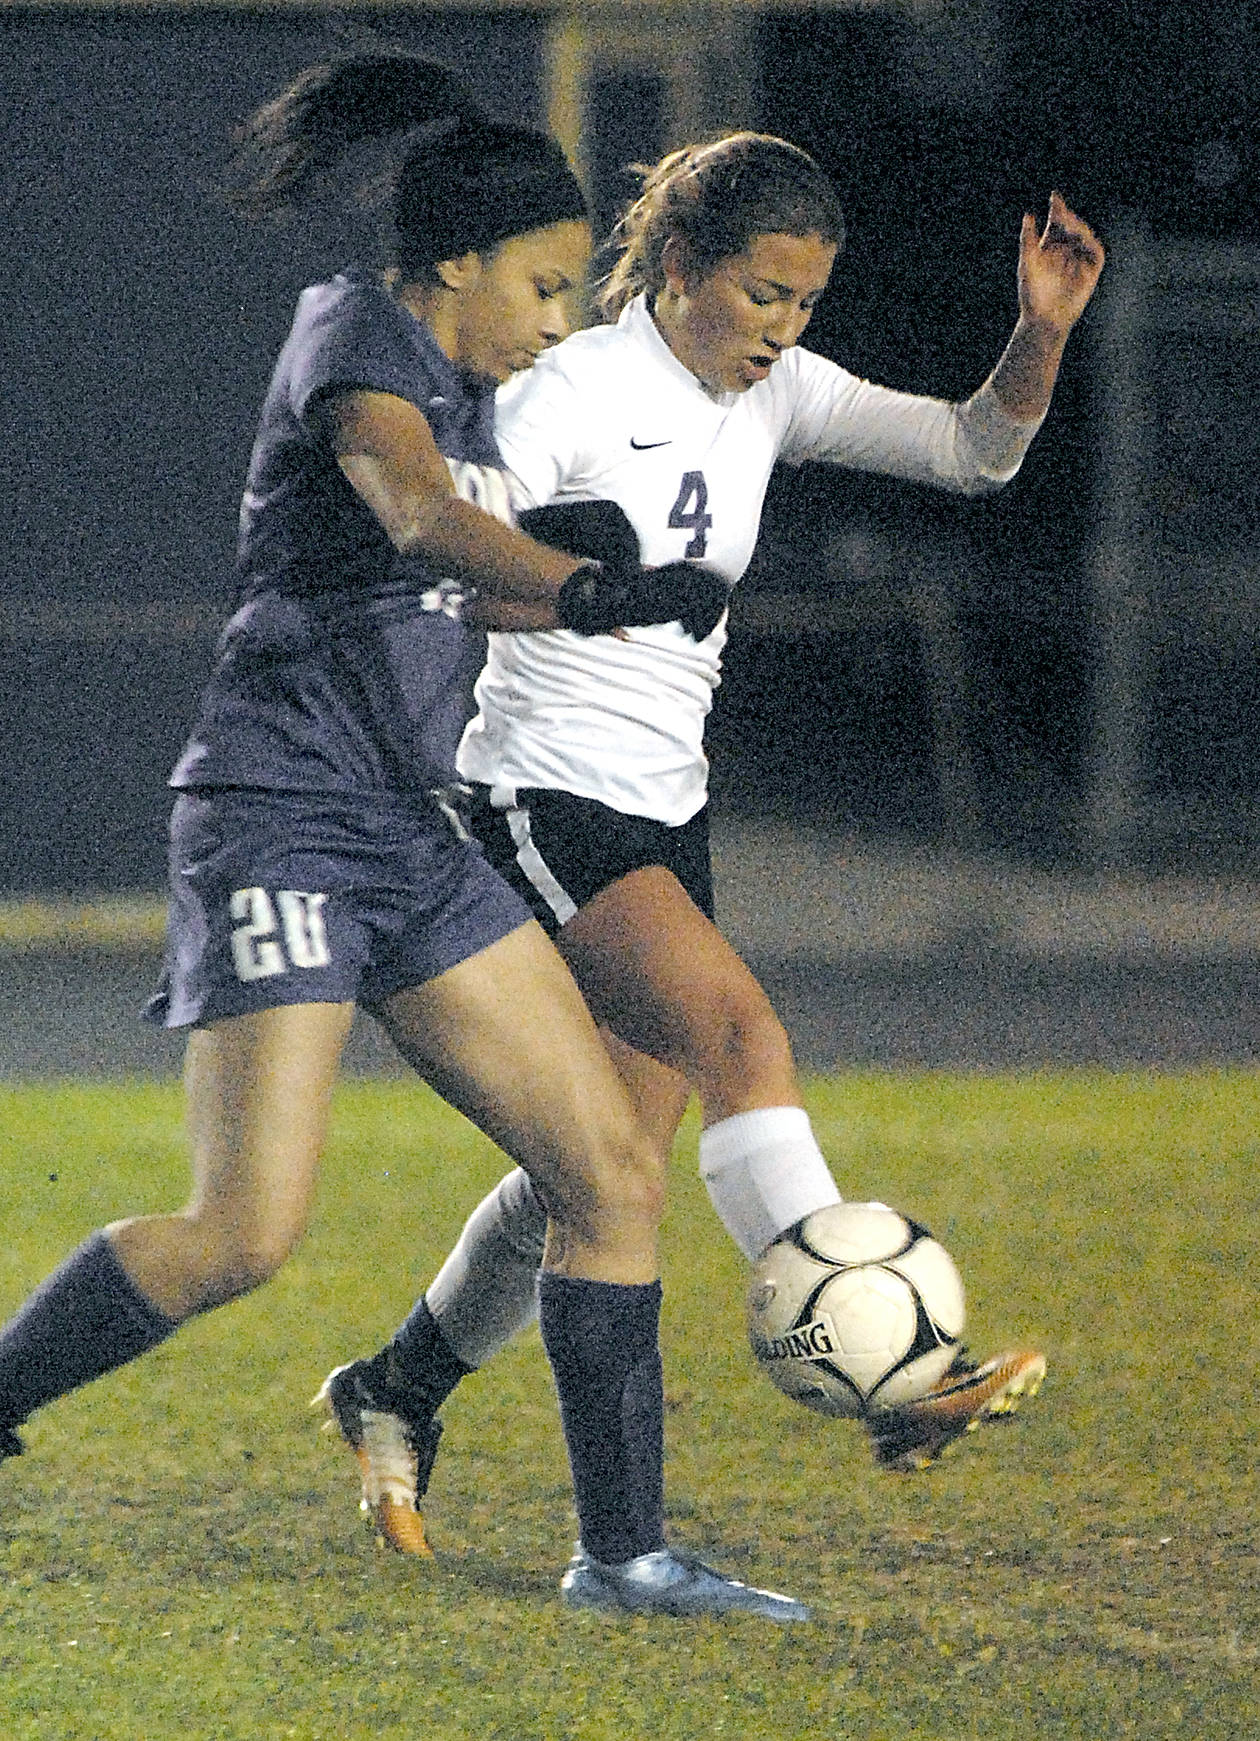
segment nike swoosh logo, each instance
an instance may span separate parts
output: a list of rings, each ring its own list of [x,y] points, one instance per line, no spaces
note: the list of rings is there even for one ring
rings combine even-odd
[[[640,443],[632,437],[630,441],[631,448],[636,451],[644,451],[672,444],[670,440],[647,443]]]

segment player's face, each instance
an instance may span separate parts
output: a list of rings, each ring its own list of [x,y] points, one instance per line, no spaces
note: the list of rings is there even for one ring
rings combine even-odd
[[[479,260],[470,282],[461,294],[457,322],[457,360],[475,373],[501,383],[514,373],[529,367],[541,352],[564,337],[573,325],[573,299],[585,275],[591,247],[590,227],[581,221],[566,221],[511,238]]]
[[[767,377],[778,356],[799,341],[828,282],[837,248],[819,236],[767,233],[755,235],[741,253],[726,258],[701,277],[689,272],[680,251],[667,248],[665,257],[666,287],[657,301],[657,322],[678,359],[713,392],[742,392]]]

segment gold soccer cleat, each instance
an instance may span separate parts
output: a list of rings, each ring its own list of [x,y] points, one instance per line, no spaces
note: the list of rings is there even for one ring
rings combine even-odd
[[[334,1369],[312,1402],[327,1405],[331,1418],[327,1425],[339,1429],[358,1460],[362,1486],[361,1509],[372,1519],[379,1540],[402,1554],[432,1559],[419,1502],[426,1490],[442,1428],[436,1416],[408,1411],[406,1395],[378,1385],[371,1361],[361,1360]]]
[[[921,1399],[882,1409],[872,1409],[864,1418],[878,1465],[888,1470],[906,1472],[927,1468],[957,1439],[976,1430],[983,1420],[1012,1414],[1026,1397],[1036,1396],[1046,1373],[1046,1359],[1038,1351],[1005,1352],[980,1365],[973,1364],[961,1351],[949,1369]]]

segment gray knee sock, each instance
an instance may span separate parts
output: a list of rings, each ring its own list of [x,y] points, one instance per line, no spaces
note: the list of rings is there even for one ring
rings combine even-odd
[[[536,1278],[542,1262],[547,1220],[545,1209],[525,1172],[518,1168],[507,1175],[470,1215],[456,1244],[427,1290],[424,1301],[451,1352],[470,1369],[480,1366],[537,1316]]]

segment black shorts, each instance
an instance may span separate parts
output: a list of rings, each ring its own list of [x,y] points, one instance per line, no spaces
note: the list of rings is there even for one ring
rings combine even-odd
[[[487,864],[479,847],[456,830],[440,810],[407,812],[391,805],[290,793],[223,790],[180,793],[171,816],[169,862],[171,891],[165,963],[160,986],[144,1012],[145,1020],[168,1027],[200,1025],[285,1004],[354,1001],[372,1011],[397,992],[427,982],[528,922],[529,911]]]
[[[635,870],[660,866],[673,873],[697,907],[712,921],[714,909],[707,808],[677,826],[615,810],[593,800],[555,789],[516,788],[510,806],[492,804],[488,787],[474,788],[470,823],[492,866],[522,896],[551,936],[603,888]]]

